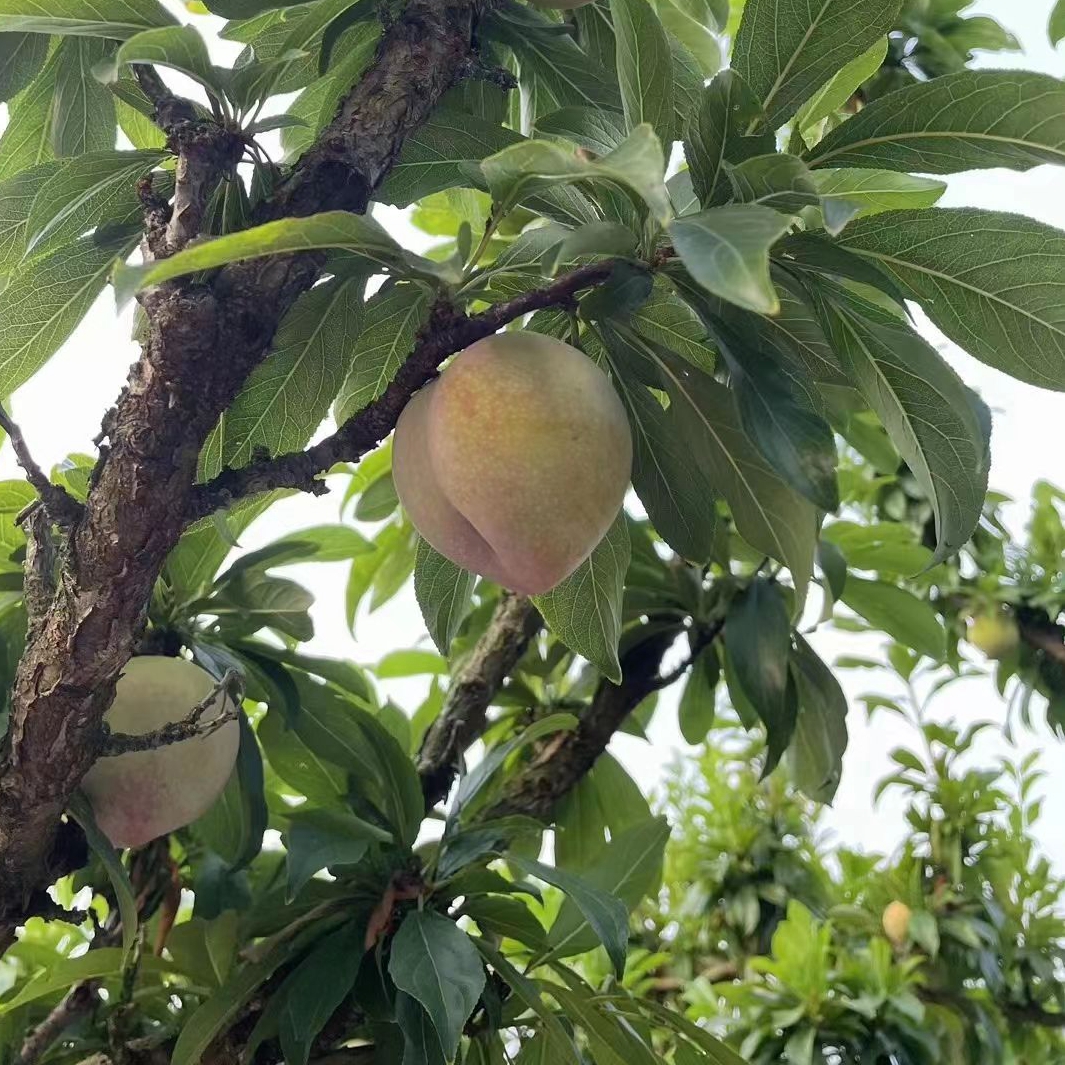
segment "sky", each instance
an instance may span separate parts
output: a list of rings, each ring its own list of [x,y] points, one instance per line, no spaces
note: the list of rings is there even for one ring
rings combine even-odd
[[[130,311],[116,316],[112,293],[107,289],[71,339],[39,374],[13,396],[13,412],[38,461],[47,468],[73,451],[90,452],[102,416],[116,396],[138,351],[130,339]],[[1065,486],[1065,448],[1050,442],[1065,413],[1065,396],[1024,385],[962,354],[925,321],[922,329],[995,412],[991,485],[1017,500],[1009,513],[1013,527],[1022,528],[1032,484],[1043,478]],[[839,795],[823,821],[832,838],[851,847],[890,852],[905,835],[902,804],[890,795],[873,808],[872,786],[889,771],[888,752],[899,743],[913,743],[913,732],[897,720],[880,714],[869,726],[857,697],[867,690],[885,691],[889,678],[865,672],[841,675],[852,703],[848,721],[850,738]],[[314,652],[372,665],[390,650],[427,640],[410,586],[373,616],[359,616],[353,640],[344,620],[345,571],[343,565],[303,565],[285,571],[311,589],[316,598]],[[1000,169],[952,176],[941,204],[1023,212],[1065,230],[1065,178],[1060,170],[1044,166],[1022,174]],[[1065,76],[1065,44],[1053,51],[1045,35],[1051,0],[985,0],[970,10],[997,17],[1019,37],[1026,54],[985,56],[978,65],[1020,67]],[[650,731],[651,745],[622,735],[611,748],[646,790],[653,789],[670,760],[692,756],[675,727],[678,687],[664,696]],[[1042,728],[1016,737],[1017,747],[1010,747],[999,730],[987,730],[975,754],[980,761],[1017,756],[1034,748],[1042,749],[1048,810],[1059,807],[1065,795],[1065,746]],[[253,549],[291,530],[337,520],[340,497],[335,493],[324,497],[301,496],[278,503],[242,536],[242,548]],[[962,681],[937,702],[935,714],[965,723],[979,719],[1002,723],[1005,710],[989,680]],[[829,662],[841,653],[876,653],[878,640],[819,630],[811,639]],[[1061,872],[1065,873],[1065,818],[1051,818],[1039,830],[1040,842]],[[378,216],[400,239],[416,249],[420,235],[393,209]],[[387,691],[410,709],[419,704],[423,681],[396,682]],[[0,477],[20,476],[7,443],[0,451]]]

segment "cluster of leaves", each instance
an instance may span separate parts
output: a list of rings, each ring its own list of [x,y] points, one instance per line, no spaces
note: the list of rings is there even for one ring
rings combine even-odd
[[[920,748],[899,747],[890,754],[898,770],[876,790],[899,789],[907,796],[908,839],[891,857],[827,847],[815,809],[780,780],[758,781],[734,728],[719,728],[695,768],[677,769],[668,789],[666,809],[675,824],[659,906],[646,911],[645,945],[659,950],[657,975],[642,993],[677,1001],[691,1017],[729,1035],[750,1062],[809,1064],[816,1062],[889,1061],[912,1065],[936,1062],[1055,1062],[1065,1049],[1060,1031],[1065,989],[1061,976],[1065,885],[1038,852],[1031,835],[1041,815],[1035,755],[985,768],[973,765],[973,745],[986,723],[964,729],[931,720],[925,706],[915,718],[905,695],[898,711],[911,717]],[[935,674],[904,677],[903,690],[927,689]],[[883,915],[901,903],[908,918],[900,932]]]
[[[228,1060],[304,1063],[354,1043],[352,1061],[573,1063],[739,1061],[701,1025],[641,993],[651,954],[626,965],[627,915],[658,883],[668,828],[608,754],[559,803],[553,866],[539,862],[542,822],[492,811],[510,782],[548,758],[645,649],[687,639],[692,659],[679,711],[686,738],[706,736],[720,677],[770,770],[783,759],[808,797],[832,798],[846,741],[846,703],[834,674],[795,627],[815,583],[828,619],[837,601],[926,660],[944,661],[949,643],[928,591],[979,527],[988,482],[988,410],[910,323],[904,301],[916,300],[947,335],[988,364],[1043,387],[1065,388],[1059,325],[1063,235],[1016,214],[933,208],[944,184],[924,175],[1061,161],[1065,88],[1036,73],[962,70],[910,84],[845,117],[903,15],[900,0],[801,4],[596,0],[563,19],[508,0],[489,6],[477,29],[483,59],[518,82],[508,98],[492,78],[460,84],[408,143],[376,195],[446,241],[426,257],[412,254],[371,218],[342,212],[248,224],[283,164],[307,148],[371,60],[390,11],[363,0],[320,0],[278,7],[252,0],[211,0],[225,38],[245,46],[231,70],[213,65],[201,36],[151,0],[0,0],[0,89],[11,111],[0,152],[0,394],[9,396],[59,350],[111,277],[120,300],[167,280],[282,251],[327,250],[326,278],[301,298],[202,451],[201,477],[305,446],[330,411],[343,423],[379,397],[414,347],[436,301],[469,311],[547,285],[579,263],[610,261],[611,277],[571,306],[547,307],[522,324],[576,343],[608,371],[630,415],[635,443],[634,488],[646,518],[621,517],[579,572],[535,603],[546,624],[494,699],[484,755],[428,829],[416,752],[444,704],[444,675],[457,676],[502,597],[422,544],[397,507],[387,444],[349,471],[344,513],[377,525],[368,539],[347,525],[310,527],[225,565],[235,538],[274,498],[259,496],[189,530],[171,557],[150,603],[147,645],[187,654],[217,677],[237,667],[249,690],[240,759],[222,799],[200,822],[170,837],[160,859],[171,883],[191,887],[191,903],[141,884],[136,855],[119,862],[76,808],[96,853],[90,865],[56,887],[71,922],[33,923],[2,963],[2,1056],[78,981],[97,981],[108,994],[47,1051],[46,1062],[73,1063],[117,1045],[191,1065],[220,1044]],[[208,239],[145,266],[124,263],[139,236],[139,178],[166,196],[174,163],[129,66],[148,63],[181,71],[205,89],[201,118],[242,134],[251,170],[228,173],[211,202]],[[349,564],[348,615],[386,603],[410,578],[437,651],[399,650],[370,670],[300,650],[313,633],[308,592],[275,569],[305,561]],[[762,928],[781,921],[779,955],[835,950],[825,929],[786,907],[787,883],[763,881],[757,866],[740,871],[725,928],[730,951],[766,951]],[[9,678],[23,639],[19,531],[0,526],[0,634]],[[823,871],[738,817],[735,841],[791,871],[810,908],[832,886]],[[381,698],[373,677],[434,676],[424,703],[402,709]],[[95,460],[76,455],[52,477],[83,499]],[[33,496],[20,482],[0,485],[2,515],[19,513]],[[603,975],[568,962],[600,944],[610,964]],[[639,733],[655,702],[639,692],[624,727]],[[891,513],[891,492],[908,490],[922,518]],[[794,1018],[796,1054],[813,1045],[806,1009]],[[267,160],[259,138],[278,130],[284,159]],[[730,68],[721,67],[721,31],[735,26]],[[909,987],[878,946],[876,971]],[[135,947],[137,912],[156,957]],[[880,476],[854,455],[891,459]],[[676,142],[686,164],[666,172]],[[123,946],[107,945],[120,917]]]

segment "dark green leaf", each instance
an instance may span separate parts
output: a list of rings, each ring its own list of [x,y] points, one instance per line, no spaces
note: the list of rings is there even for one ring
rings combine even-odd
[[[678,724],[685,742],[695,745],[703,742],[714,722],[715,714],[716,686],[721,672],[716,653],[712,647],[703,649],[696,658],[687,677],[678,707]]]
[[[114,280],[118,301],[123,304],[137,292],[172,278],[259,256],[327,248],[343,249],[364,258],[368,264],[391,266],[403,264],[402,249],[377,222],[368,217],[343,211],[332,211],[303,217],[282,219],[200,243],[166,259],[141,266],[116,265]]]
[[[787,610],[782,593],[776,584],[757,577],[729,606],[724,631],[725,645],[739,684],[766,728],[768,749],[767,773],[776,764],[791,741],[796,722],[794,705],[788,699],[788,660],[790,645],[790,627]]]
[[[358,345],[362,320],[364,277],[335,277],[303,294],[283,320],[266,359],[255,369],[206,442],[201,458],[201,476],[212,476],[227,467],[238,468],[250,462],[257,449],[263,448],[273,455],[304,448],[324,418],[340,388]]]
[[[807,154],[813,166],[866,167],[939,174],[991,167],[1025,170],[1041,163],[1061,163],[1065,157],[1065,84],[1048,75],[1017,71],[974,70],[945,75],[912,85],[876,100],[827,136]]]
[[[50,162],[30,167],[0,182],[0,274],[4,274],[17,265],[25,253],[28,218],[35,198],[63,164],[56,162]]]
[[[401,1064],[392,1056],[397,1065],[449,1065],[450,1059],[445,1056],[439,1035],[429,1014],[415,998],[401,991],[395,997],[395,1011],[396,1021],[402,1032],[404,1051]]]
[[[1065,299],[1065,233],[1021,215],[961,208],[932,211],[898,211],[852,225],[840,244],[888,271],[949,337],[980,360],[1019,379],[1054,390],[1065,390],[1065,328],[1057,311]]]
[[[625,138],[626,132],[621,115],[615,112],[601,110],[589,107],[571,106],[538,118],[536,124],[537,134],[566,139],[600,156],[608,154],[619,146]]]
[[[229,910],[210,921],[197,917],[176,925],[167,938],[167,948],[180,972],[205,987],[216,988],[223,986],[236,960],[238,941],[238,916],[236,911]]]
[[[346,925],[332,933],[313,949],[275,993],[284,998],[279,1017],[279,1034],[286,1065],[306,1065],[314,1042],[327,1022],[351,991],[364,953],[363,940],[365,932],[361,921]]]
[[[138,220],[143,210],[136,192],[136,181],[168,154],[162,151],[104,151],[81,155],[64,164],[41,185],[29,211],[25,234],[25,250],[35,257],[47,253],[64,244],[71,244],[86,231],[104,222],[130,223]]]
[[[114,149],[116,120],[113,95],[92,75],[92,68],[108,55],[111,47],[108,41],[96,38],[82,37],[64,40],[53,55],[56,65],[49,134],[53,152],[58,157],[75,156],[90,152]]]
[[[831,803],[839,783],[848,736],[846,724],[847,700],[836,677],[800,634],[796,634],[791,659],[792,672],[798,688],[799,710],[794,736],[788,752],[788,762],[797,787],[816,802]]]
[[[668,229],[677,252],[695,281],[714,294],[743,308],[762,313],[775,314],[779,308],[779,298],[769,275],[769,252],[773,244],[791,227],[789,218],[769,208],[753,204],[736,204],[710,209],[673,220]]]
[[[508,937],[534,949],[542,948],[546,931],[525,903],[513,897],[483,896],[465,903],[462,912],[475,920],[483,932]]]
[[[1057,46],[1065,37],[1065,0],[1057,0],[1052,10],[1048,26],[1048,33],[1051,44]]]
[[[910,328],[888,314],[837,288],[825,288],[818,300],[825,326],[846,369],[882,422],[934,508],[937,533],[937,562],[958,550],[968,540],[979,519],[987,487],[989,467],[990,412],[928,343]]]
[[[271,709],[259,725],[258,737],[272,769],[284,782],[311,801],[326,804],[333,804],[346,790],[345,774],[333,764],[321,758],[300,739],[299,735],[285,724],[285,718],[280,709]]]
[[[932,607],[903,588],[883,582],[862,579],[850,573],[842,595],[842,601],[877,629],[881,630],[905,645],[937,662],[943,659],[945,652],[945,636],[943,628]]]
[[[339,809],[312,809],[296,809],[290,816],[290,825],[285,837],[287,856],[287,900],[291,902],[314,875],[323,868],[356,864],[362,859],[372,842],[392,842],[390,834],[365,821]]]
[[[176,70],[197,82],[218,98],[222,99],[225,73],[212,65],[203,37],[190,25],[145,30],[127,39],[114,54],[97,64],[94,72],[103,82],[115,82],[123,72],[126,64],[147,63]]]
[[[857,58],[896,25],[901,0],[821,0],[816,5],[799,0],[747,0],[733,50],[732,65],[751,87],[767,113],[769,128],[776,129],[794,115],[804,101],[846,64]]]
[[[765,130],[752,132],[752,128],[761,127],[764,116],[757,98],[737,72],[725,69],[703,91],[699,108],[688,126],[685,141],[685,156],[689,165],[694,190],[703,206],[709,207],[722,205],[731,197],[731,185],[727,177],[726,163],[736,164],[747,158],[773,152],[775,145],[772,133]]]
[[[451,644],[470,607],[476,576],[462,569],[438,553],[425,541],[420,538],[417,550],[414,575],[415,596],[430,636],[442,654],[448,655]]]
[[[420,285],[399,284],[382,290],[367,301],[363,314],[362,331],[350,357],[351,368],[341,387],[333,410],[340,425],[382,393],[414,346],[415,339],[428,314],[430,293]]]
[[[452,1060],[458,1047],[464,1025],[477,1003],[485,984],[484,968],[476,949],[466,934],[452,921],[430,910],[422,910],[407,915],[393,941],[388,970],[397,987],[408,994],[423,1006],[432,1021],[447,1059]]]
[[[69,337],[104,287],[116,254],[127,254],[137,239],[132,238],[119,245],[100,243],[91,235],[80,239],[74,245],[63,247],[17,271],[9,284],[0,294],[0,395],[9,395],[37,372]]]
[[[532,598],[553,633],[572,650],[589,660],[608,678],[620,684],[621,672],[617,650],[621,627],[622,592],[632,549],[623,511],[586,561],[551,591]]]
[[[48,49],[48,40],[46,36],[33,33],[25,34],[6,32],[0,35],[0,102],[7,102],[28,85],[39,72],[45,63]]]
[[[672,57],[668,38],[654,7],[645,0],[609,0],[616,41],[616,70],[627,127],[632,130],[642,123],[648,123],[654,129],[663,145],[669,145],[673,139],[674,118]]]
[[[154,0],[0,0],[0,32],[20,31],[44,34],[60,34],[123,39],[148,28],[173,25],[176,20],[162,5]]]

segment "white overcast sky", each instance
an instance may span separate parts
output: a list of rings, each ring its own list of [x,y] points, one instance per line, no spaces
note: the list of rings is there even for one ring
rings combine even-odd
[[[41,372],[14,396],[13,410],[38,460],[47,467],[72,451],[90,451],[102,415],[116,395],[137,352],[130,340],[130,313],[117,316],[109,289],[93,308],[78,331]],[[1059,432],[1065,412],[1065,395],[1035,389],[988,368],[949,346],[929,325],[928,334],[995,411],[992,484],[1018,500],[1011,517],[1016,528],[1023,524],[1027,497],[1034,482],[1045,478],[1065,486],[1065,458]],[[826,820],[837,838],[851,846],[890,851],[904,833],[900,804],[887,798],[874,811],[870,798],[874,782],[888,771],[888,750],[910,738],[907,729],[882,715],[866,727],[863,708],[854,703],[849,720],[851,737],[841,790]],[[388,651],[426,639],[410,587],[375,615],[360,618],[353,641],[344,621],[344,566],[305,566],[288,571],[316,594],[314,651],[371,664]],[[1044,166],[1022,175],[1001,169],[954,176],[942,203],[1023,212],[1065,230],[1065,178],[1060,170]],[[1065,46],[1052,51],[1045,35],[1051,0],[986,0],[971,10],[997,17],[1021,38],[1025,55],[989,56],[979,65],[1024,67],[1062,76],[1065,72]],[[653,788],[665,763],[685,749],[675,726],[675,691],[666,697],[652,727],[653,746],[622,736],[614,748],[643,786]],[[289,530],[336,520],[339,495],[301,498],[280,502],[241,539],[251,549]],[[962,721],[1003,719],[1003,707],[989,680],[961,682],[940,704],[940,712]],[[1021,748],[1043,747],[1050,809],[1056,809],[1065,797],[1065,746],[1042,729],[1018,739]],[[1040,839],[1061,870],[1065,870],[1065,818],[1055,818],[1044,824]],[[876,650],[875,642],[828,633],[815,637],[821,653],[830,658],[844,651]],[[844,677],[851,697],[884,685],[879,677],[863,674]],[[392,690],[410,708],[416,706],[425,684],[405,681]],[[393,211],[381,217],[402,240],[416,240],[418,235]],[[978,751],[985,760],[1010,752],[1005,740],[996,732]],[[0,452],[0,476],[18,476],[8,444]],[[196,19],[205,28],[216,20]]]

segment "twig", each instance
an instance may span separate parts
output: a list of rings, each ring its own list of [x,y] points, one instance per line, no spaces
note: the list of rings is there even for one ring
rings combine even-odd
[[[84,1016],[92,1012],[99,1000],[97,994],[98,981],[84,981],[75,984],[39,1025],[27,1035],[13,1065],[34,1065],[64,1032]]]
[[[13,421],[4,408],[0,405],[0,426],[7,434],[19,465],[25,473],[27,480],[36,491],[52,520],[58,524],[68,526],[75,524],[83,513],[83,506],[67,493],[65,489],[50,480],[33,458],[19,426]],[[27,508],[19,517],[23,521],[30,516],[31,508]]]
[[[414,349],[383,394],[346,422],[338,431],[307,450],[289,453],[235,470],[228,470],[193,491],[188,517],[189,524],[243,497],[281,488],[299,489],[317,494],[324,490],[318,476],[340,462],[355,462],[390,433],[412,394],[433,378],[438,368],[450,355],[494,333],[507,324],[534,311],[570,301],[577,292],[605,281],[612,273],[616,261],[608,260],[578,267],[545,286],[499,303],[471,317],[447,304],[438,304],[420,333]]]
[[[506,595],[499,603],[487,627],[453,681],[442,711],[426,734],[420,753],[418,767],[427,806],[432,807],[446,797],[454,780],[462,753],[485,729],[487,708],[541,626],[542,620],[536,608],[525,597]]]
[[[235,670],[229,670],[205,698],[195,705],[185,718],[144,734],[129,734],[108,732],[100,752],[100,757],[111,757],[131,752],[156,749],[192,738],[211,735],[230,722],[240,718],[243,695],[243,677]],[[230,707],[208,721],[201,722],[202,715],[212,707],[220,694],[231,703]]]
[[[679,664],[667,673],[659,676],[656,680],[654,690],[662,690],[673,684],[691,668],[701,652],[714,641],[723,629],[725,622],[722,618],[714,622],[710,626],[701,628],[692,633],[689,652]]]

